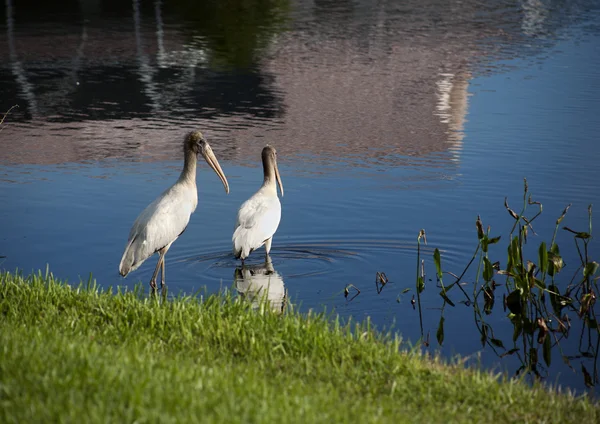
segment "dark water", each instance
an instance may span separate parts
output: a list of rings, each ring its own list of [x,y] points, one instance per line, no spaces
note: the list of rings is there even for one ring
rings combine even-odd
[[[6,0],[0,19],[0,111],[18,104],[7,116],[0,133],[0,252],[3,269],[35,270],[49,266],[55,275],[76,282],[92,274],[104,287],[148,282],[155,263],[153,258],[125,280],[116,272],[131,223],[142,209],[177,178],[181,165],[181,138],[190,129],[203,129],[229,180],[232,192],[226,196],[218,179],[202,161],[198,178],[199,206],[187,230],[167,254],[167,280],[172,292],[231,287],[252,298],[246,278],[229,251],[236,210],[261,184],[260,149],[268,142],[277,148],[285,192],[282,221],[273,242],[272,263],[265,271],[262,250],[251,255],[251,278],[268,287],[275,307],[286,298],[306,309],[326,309],[360,320],[369,316],[378,327],[393,328],[414,344],[421,336],[418,311],[409,302],[415,292],[416,242],[420,228],[426,229],[428,245],[420,252],[426,261],[426,288],[422,295],[424,334],[430,333],[430,349],[451,357],[457,353],[512,376],[524,361],[517,353],[501,358],[481,339],[471,306],[466,306],[458,290],[451,291],[456,306],[444,308],[445,338],[441,347],[435,338],[443,302],[435,285],[432,249],[440,248],[444,270],[460,273],[478,245],[474,222],[478,214],[504,240],[491,251],[504,262],[507,237],[513,222],[503,205],[505,195],[516,211],[522,203],[523,176],[544,210],[530,239],[534,253],[542,240],[550,242],[556,218],[568,203],[573,203],[563,225],[587,230],[587,204],[599,204],[600,3],[596,1],[408,1],[262,1],[156,2],[74,1],[59,4]],[[538,370],[545,381],[588,392],[581,364],[595,378],[598,334],[583,325],[571,309],[572,334],[557,346],[550,367],[541,361]],[[512,342],[513,329],[501,304],[505,290],[497,290],[495,310],[484,318],[507,349],[525,347]],[[557,239],[567,267],[558,284],[565,288],[576,269],[577,255],[570,233],[560,230]],[[379,292],[374,281],[379,270],[392,281]],[[361,289],[350,302],[343,294],[348,283]],[[464,289],[471,294],[474,273],[469,275]],[[560,359],[570,357],[574,371]],[[592,343],[580,342],[590,332]],[[590,254],[598,253],[592,241]]]

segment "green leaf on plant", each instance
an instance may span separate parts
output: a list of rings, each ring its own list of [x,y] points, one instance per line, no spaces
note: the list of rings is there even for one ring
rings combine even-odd
[[[518,348],[514,348],[506,352],[501,354],[500,357],[501,358],[508,355],[511,355],[519,351],[519,349]]]
[[[521,290],[525,293],[529,293],[529,287],[528,285],[523,278],[519,275],[514,275],[513,277],[515,284],[516,288]]]
[[[493,267],[491,263],[487,257],[483,257],[484,263],[484,267],[483,276],[485,281],[488,282],[493,278]]]
[[[492,311],[495,301],[495,297],[494,290],[490,287],[492,286],[489,286],[485,288],[483,292],[484,296],[484,310],[485,314],[489,315]]]
[[[531,347],[529,351],[530,362],[531,366],[536,366],[538,362],[538,355],[537,348]]]
[[[450,306],[455,307],[455,305],[453,301],[449,299],[449,298],[444,290],[443,290],[439,293],[442,298],[443,298],[445,302],[449,304]]]
[[[513,321],[514,328],[513,335],[513,342],[516,342],[517,339],[520,335],[522,331],[522,322],[520,318],[521,317],[515,317],[515,319],[511,321]]]
[[[504,349],[505,349],[502,341],[498,339],[492,338],[491,337],[490,342],[497,347]]]
[[[547,336],[544,341],[543,348],[543,355],[544,361],[548,367],[551,365],[551,337]]]
[[[516,315],[520,315],[522,311],[521,298],[521,291],[517,289],[512,292],[508,295],[506,300],[508,309]]]
[[[483,324],[480,332],[481,336],[481,343],[484,348],[487,341],[488,336],[487,333],[487,325],[485,324]]]
[[[497,237],[492,238],[488,240],[488,244],[496,244],[501,238],[501,236],[497,236]]]
[[[584,277],[587,278],[591,276],[595,275],[598,269],[599,265],[597,262],[593,261],[594,262],[588,262],[585,267],[583,271]]]
[[[521,262],[520,257],[520,252],[519,237],[515,236],[512,241],[511,252],[512,250],[512,262],[514,266],[514,264],[518,264]]]
[[[592,387],[594,386],[593,379],[583,364],[581,364],[582,370],[582,372],[584,376],[584,382],[586,386],[591,388]]]
[[[557,219],[556,224],[557,225],[561,224],[560,223],[564,218],[567,212],[571,205],[572,204],[570,204],[566,206],[566,207],[563,211],[560,217]]]
[[[561,270],[564,264],[562,258],[559,254],[551,252],[548,252],[548,260],[549,258],[548,267],[548,275],[553,276]]]
[[[482,251],[485,253],[489,252],[488,251],[488,246],[489,240],[487,236],[488,235],[483,235],[485,236],[481,239],[481,243]]]
[[[476,223],[478,238],[480,240],[484,237],[484,233],[483,226],[480,216],[478,215]]]
[[[544,243],[543,241],[540,245],[538,252],[539,258],[538,257],[540,271],[543,273],[547,273],[548,263],[548,253],[546,245],[545,241]]]
[[[441,315],[440,320],[436,334],[437,340],[440,345],[442,345],[444,340],[444,322],[445,320],[443,316],[442,317]]]
[[[437,274],[438,279],[441,280],[442,278],[441,258],[441,256],[438,248],[436,248],[433,255],[436,268]]]
[[[569,227],[564,226],[563,229],[575,234],[575,238],[586,239],[590,238],[591,236],[589,233],[585,232],[578,232],[569,228]]]

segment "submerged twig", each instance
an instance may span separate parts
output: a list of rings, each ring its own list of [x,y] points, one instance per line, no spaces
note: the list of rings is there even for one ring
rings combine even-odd
[[[355,290],[356,290],[356,294],[348,300],[348,302],[352,301],[354,298],[358,296],[361,292],[357,287],[352,284],[347,284],[344,290],[344,294],[345,298],[347,298],[349,294],[349,289],[352,288]]]
[[[7,112],[5,112],[1,120],[0,121],[0,126],[3,124],[5,119],[12,110],[13,109],[19,107],[17,103],[9,108]],[[0,130],[1,132],[3,128],[1,127],[0,128]]]
[[[380,294],[384,287],[389,281],[387,276],[386,276],[385,272],[377,272],[376,275],[376,281],[375,279],[377,293]]]
[[[417,269],[416,271],[417,275],[416,284],[417,300],[418,304],[420,325],[421,335],[422,339],[424,337],[423,324],[421,303],[420,294],[424,289],[425,285],[424,281],[423,268],[421,268],[421,276],[420,273],[420,266],[422,266],[420,259],[420,248],[421,238],[426,242],[425,230],[421,229],[418,236],[417,241]]]

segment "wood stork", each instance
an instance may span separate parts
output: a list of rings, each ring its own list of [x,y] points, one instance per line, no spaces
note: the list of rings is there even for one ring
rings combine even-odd
[[[171,245],[185,230],[192,214],[196,208],[198,201],[196,181],[197,156],[199,152],[219,177],[224,185],[226,193],[230,193],[228,182],[210,146],[200,131],[193,131],[186,135],[184,142],[184,166],[178,180],[142,211],[135,221],[130,231],[127,244],[119,266],[119,272],[123,276],[136,269],[147,259],[155,253],[159,252],[159,258],[150,283],[151,288],[156,292],[156,280],[159,269],[162,269],[161,282],[161,289],[165,290],[165,256]]]
[[[270,251],[273,236],[277,229],[281,218],[281,205],[277,195],[276,181],[278,183],[281,194],[283,197],[283,188],[277,165],[276,150],[268,144],[262,151],[262,159],[264,174],[264,181],[262,186],[255,194],[242,204],[239,210],[232,239],[234,256],[243,262],[253,250],[257,249],[264,244],[267,258]]]

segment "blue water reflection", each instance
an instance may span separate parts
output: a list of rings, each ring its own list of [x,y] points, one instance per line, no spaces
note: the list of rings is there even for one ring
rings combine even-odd
[[[285,190],[282,220],[271,250],[273,274],[285,281],[286,299],[302,305],[303,310],[326,308],[359,320],[369,316],[378,327],[393,328],[414,343],[420,338],[419,317],[410,302],[415,283],[416,239],[421,227],[427,232],[423,327],[443,355],[470,355],[486,367],[516,371],[519,359],[510,355],[501,360],[482,343],[473,321],[473,310],[452,293],[457,306],[445,312],[445,342],[440,348],[434,340],[442,302],[435,285],[432,249],[440,248],[445,269],[458,273],[469,260],[477,243],[474,223],[478,213],[495,234],[507,234],[513,224],[503,205],[505,195],[515,208],[521,203],[523,178],[545,209],[534,230],[548,241],[558,215],[568,203],[573,203],[564,224],[577,228],[587,225],[587,204],[598,204],[600,122],[596,117],[600,86],[600,40],[598,2],[461,2],[407,2],[256,2],[257,13],[234,36],[236,21],[228,21],[216,2],[208,2],[201,11],[189,11],[187,2],[134,2],[123,7],[109,2],[77,2],[53,11],[23,12],[22,6],[7,0],[0,39],[0,111],[18,102],[0,131],[0,252],[3,269],[37,270],[49,264],[54,274],[73,282],[93,275],[103,287],[148,282],[154,267],[152,259],[125,280],[116,271],[131,223],[142,209],[177,178],[181,168],[181,138],[191,127],[204,130],[232,186],[228,197],[214,174],[202,163],[198,175],[199,204],[187,230],[168,252],[170,291],[192,292],[206,286],[210,292],[238,286],[241,295],[250,293],[236,272],[239,264],[229,252],[236,209],[261,184],[260,150],[267,142],[276,146]],[[573,372],[555,357],[546,380],[585,391],[581,373]],[[502,291],[498,291],[494,313],[486,319],[508,347],[513,330],[501,309]],[[378,293],[374,280],[376,271],[384,271],[391,281]],[[342,294],[348,283],[359,287],[361,294],[350,301]],[[215,23],[199,29],[195,12],[212,17]],[[265,265],[261,250],[249,260],[252,267]],[[561,248],[573,242],[562,230],[557,237]],[[498,244],[491,252],[503,258],[507,246]],[[564,256],[569,274],[576,257]],[[532,248],[542,240],[532,235]]]

